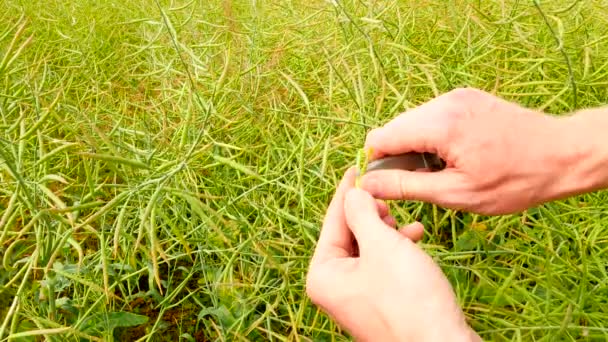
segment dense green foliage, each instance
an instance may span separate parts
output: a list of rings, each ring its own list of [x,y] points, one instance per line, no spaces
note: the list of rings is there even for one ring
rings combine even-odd
[[[52,340],[128,340],[331,341],[349,339],[305,297],[304,280],[326,206],[344,169],[353,164],[368,130],[443,92],[462,86],[477,87],[526,106],[557,114],[604,104],[608,94],[608,4],[604,1],[477,1],[374,1],[230,1],[32,1],[4,0],[0,18],[0,340],[21,336],[24,341],[45,335]],[[545,205],[517,215],[486,217],[454,212],[427,204],[395,202],[390,206],[401,224],[420,219],[427,229],[422,245],[445,270],[474,329],[487,340],[608,340],[608,254],[607,194],[599,192]]]

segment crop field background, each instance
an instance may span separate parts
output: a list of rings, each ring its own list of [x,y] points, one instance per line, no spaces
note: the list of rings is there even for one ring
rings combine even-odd
[[[135,341],[347,341],[351,338],[310,302],[305,293],[305,276],[326,207],[342,174],[353,162],[368,130],[440,94],[459,87],[476,87],[523,105],[558,115],[608,102],[608,1],[390,0],[273,1],[253,0],[35,1],[2,0],[0,14],[0,341]],[[390,202],[391,210],[401,224],[421,219],[427,231],[420,245],[437,260],[450,280],[472,327],[487,341],[608,340],[608,196],[602,191],[543,205],[515,215],[484,217],[417,202]]]

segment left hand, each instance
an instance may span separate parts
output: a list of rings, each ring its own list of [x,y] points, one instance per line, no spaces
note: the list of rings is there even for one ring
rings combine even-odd
[[[438,265],[414,243],[422,237],[424,227],[418,222],[396,231],[395,220],[389,214],[385,204],[377,201],[365,191],[353,188],[355,173],[351,168],[342,181],[328,209],[316,250],[312,259],[307,280],[307,292],[313,302],[318,305],[359,341],[471,341],[479,339],[466,323],[464,315],[457,303],[453,290]]]

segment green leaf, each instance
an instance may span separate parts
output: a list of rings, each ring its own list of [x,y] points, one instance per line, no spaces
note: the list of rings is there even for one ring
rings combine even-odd
[[[184,339],[190,342],[195,342],[195,340],[193,336],[191,334],[187,333],[184,333],[180,335],[180,339]]]
[[[147,322],[149,318],[145,316],[127,312],[112,312],[110,313],[102,313],[93,315],[85,319],[81,327],[81,331],[91,333],[105,331],[112,333],[115,328],[120,327],[131,327],[138,326]]]
[[[206,316],[209,315],[215,318],[221,325],[225,326],[229,326],[233,324],[236,320],[236,319],[228,309],[223,305],[218,308],[205,308],[200,311],[198,315],[198,319],[201,320]]]
[[[474,250],[478,245],[480,241],[479,236],[474,230],[467,230],[461,235],[459,237],[454,247],[455,251],[459,252],[463,251],[467,251]]]

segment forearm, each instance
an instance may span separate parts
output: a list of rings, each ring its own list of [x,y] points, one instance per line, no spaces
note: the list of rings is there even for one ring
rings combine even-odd
[[[549,200],[572,196],[608,188],[608,107],[603,108],[583,110],[569,116],[560,118],[561,140],[554,142],[547,142],[547,148],[550,149],[559,146],[560,150],[554,152],[559,156],[556,163],[555,178],[556,189]]]

